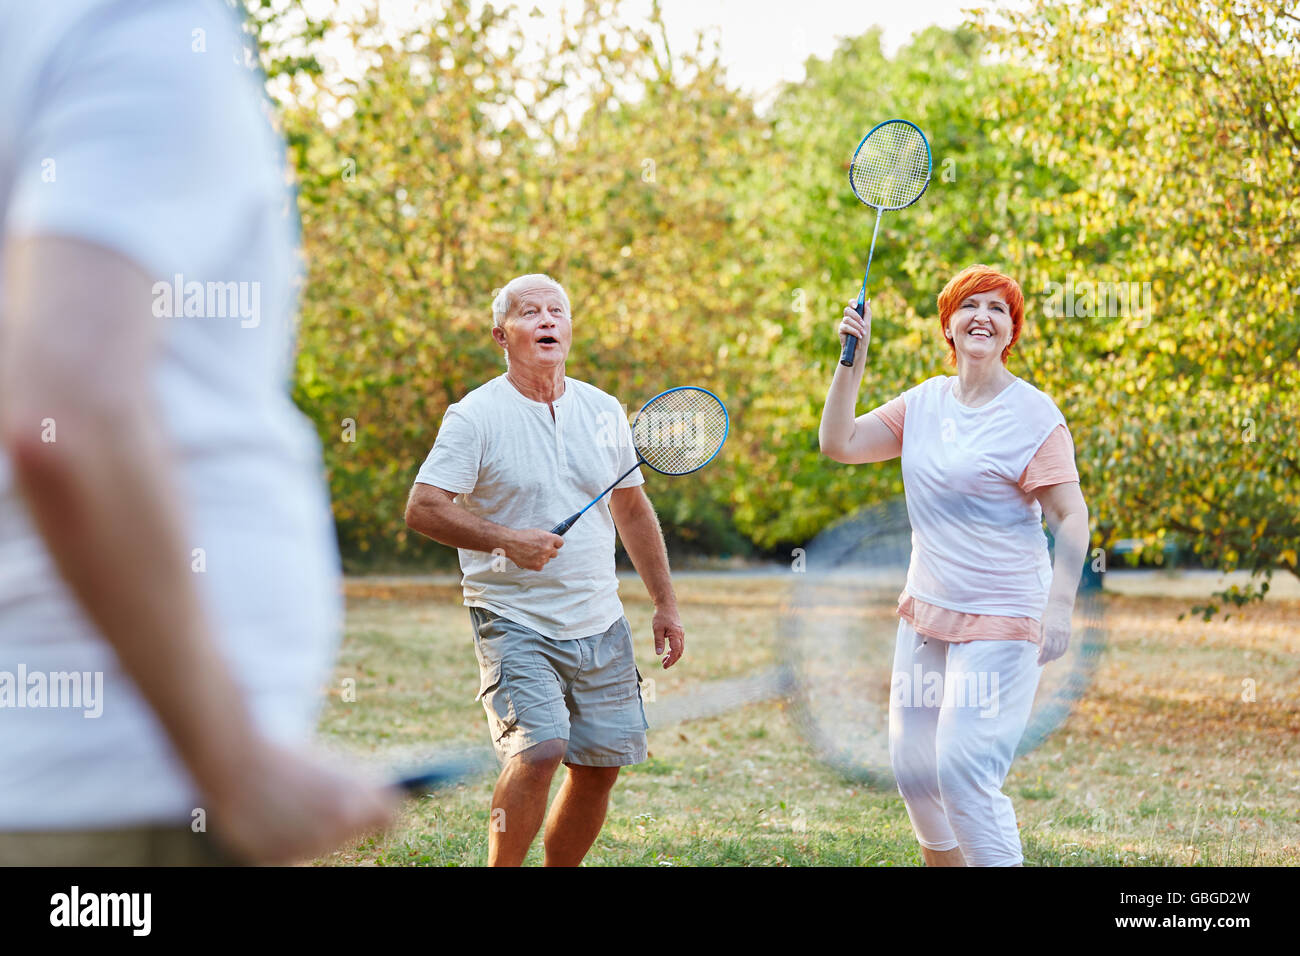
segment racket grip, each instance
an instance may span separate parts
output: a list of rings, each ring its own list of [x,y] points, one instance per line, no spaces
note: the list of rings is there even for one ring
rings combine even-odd
[[[551,529],[551,533],[562,536],[567,532],[580,516],[580,513],[569,517]]]
[[[409,796],[418,796],[445,786],[450,780],[438,775],[423,775],[403,778],[397,782],[397,786]]]
[[[859,341],[857,337],[853,336],[847,336],[842,351],[840,359],[840,365],[847,367],[852,367],[854,363],[855,352]]]
[[[468,775],[468,769],[460,766],[446,766],[432,769],[396,780],[396,786],[410,796],[420,796],[453,785]]]
[[[843,347],[840,359],[840,365],[847,367],[852,367],[854,363],[855,355],[859,340],[856,336],[848,335]],[[863,300],[859,296],[859,300],[855,307],[860,317],[865,315]]]

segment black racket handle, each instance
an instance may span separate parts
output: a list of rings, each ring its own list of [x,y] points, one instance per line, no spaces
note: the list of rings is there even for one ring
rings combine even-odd
[[[395,782],[397,787],[404,791],[407,796],[419,796],[454,785],[466,779],[474,774],[476,767],[470,760],[454,760],[437,765],[426,767],[408,776],[403,777]]]
[[[579,517],[581,513],[569,517],[551,529],[550,533],[562,536],[569,530]]]
[[[840,359],[840,365],[851,368],[854,364],[855,355],[858,342],[858,338],[850,335],[846,337]]]
[[[841,365],[847,367],[852,367],[854,363],[854,359],[859,339],[853,335],[848,335],[843,347],[840,360]],[[854,306],[860,317],[865,317],[865,311],[863,301],[860,301]]]

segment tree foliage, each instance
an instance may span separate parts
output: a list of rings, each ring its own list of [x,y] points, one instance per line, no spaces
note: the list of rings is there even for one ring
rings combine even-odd
[[[400,520],[406,493],[447,405],[503,369],[488,332],[493,291],[520,272],[547,271],[567,286],[576,316],[570,371],[637,406],[664,386],[692,382],[717,390],[734,414],[728,449],[699,479],[656,480],[651,490],[666,528],[680,546],[708,552],[797,547],[849,509],[902,493],[898,464],[841,467],[818,453],[817,424],[838,351],[832,329],[860,282],[875,214],[854,199],[845,176],[853,145],[877,120],[903,115],[930,136],[935,178],[919,204],[885,215],[869,285],[875,315],[863,411],[933,374],[949,373],[934,297],[955,271],[981,260],[1019,277],[1027,297],[1027,326],[1009,366],[1056,400],[1071,426],[1098,547],[1133,537],[1153,553],[1178,536],[1215,567],[1295,571],[1300,540],[1300,466],[1290,438],[1297,429],[1300,269],[1295,222],[1300,209],[1300,20],[1258,0],[1227,5],[1195,0],[1110,0],[1102,5],[1046,0],[954,30],[926,29],[888,58],[876,30],[846,40],[763,113],[725,81],[714,50],[669,50],[657,9],[648,22],[628,22],[620,5],[591,3],[571,22],[451,0],[400,37],[372,16],[352,24],[307,18],[296,2],[255,3],[249,25],[269,40],[263,62],[283,98],[282,121],[296,160],[308,266],[295,397],[321,430],[344,551],[420,552]],[[355,82],[327,81],[318,55],[325,32],[343,30],[369,65]],[[1236,604],[1259,592],[1224,594]]]
[[[1117,0],[1100,6],[1040,1],[1035,8],[988,33],[1010,58],[1029,66],[1005,92],[999,108],[1022,111],[1025,102],[1054,111],[1038,122],[1017,122],[1000,132],[1078,188],[1040,199],[1038,208],[1057,225],[1052,235],[1018,237],[1012,255],[1029,268],[1050,261],[1057,274],[1150,285],[1151,309],[1140,317],[1060,316],[1043,320],[1046,337],[1071,344],[1045,353],[1079,406],[1091,403],[1086,430],[1076,433],[1080,463],[1091,472],[1090,496],[1109,539],[1132,536],[1156,548],[1176,533],[1215,567],[1296,571],[1300,537],[1300,466],[1293,439],[1300,421],[1300,245],[1298,237],[1300,140],[1300,21],[1263,2],[1212,3],[1189,0]],[[1235,604],[1240,591],[1220,595]]]
[[[490,304],[497,289],[518,273],[545,272],[563,282],[573,303],[575,333],[568,374],[593,382],[635,408],[668,384],[696,382],[729,397],[728,350],[747,314],[747,293],[735,280],[753,247],[732,200],[744,171],[732,158],[750,151],[762,128],[749,103],[723,86],[716,60],[703,50],[671,55],[660,32],[624,26],[590,3],[580,18],[541,40],[535,59],[514,54],[538,38],[537,18],[455,1],[437,19],[396,41],[383,37],[374,18],[354,26],[353,41],[374,63],[359,82],[320,89],[285,115],[296,153],[309,273],[304,302],[296,398],[316,419],[325,448],[342,542],[350,552],[410,545],[402,517],[405,498],[447,405],[505,369],[490,335]],[[742,545],[725,514],[726,464],[711,483],[665,483],[654,488],[664,522],[686,544],[713,549]],[[341,439],[348,420],[355,422],[355,442]]]

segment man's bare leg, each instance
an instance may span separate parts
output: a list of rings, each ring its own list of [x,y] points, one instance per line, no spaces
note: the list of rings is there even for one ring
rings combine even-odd
[[[940,867],[965,866],[967,865],[959,847],[944,851],[934,850],[921,846],[923,857],[927,866]]]
[[[567,740],[555,739],[540,743],[510,758],[505,765],[494,790],[489,828],[488,866],[521,866],[545,816],[551,781],[567,749]]]
[[[618,776],[620,767],[596,767],[567,764],[568,773],[548,816],[544,841],[546,866],[576,866],[580,864],[601,830],[607,813],[610,793]]]

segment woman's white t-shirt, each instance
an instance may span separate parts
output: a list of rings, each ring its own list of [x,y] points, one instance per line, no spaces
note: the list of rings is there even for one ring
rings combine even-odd
[[[963,613],[1040,619],[1050,587],[1051,571],[1041,509],[1036,497],[1023,491],[1018,483],[1031,459],[1053,430],[1066,421],[1050,397],[1018,377],[991,401],[975,409],[957,402],[951,391],[956,378],[939,374],[905,391],[906,427],[903,431],[902,469],[908,513],[912,529],[912,553],[905,591],[919,601]]]

